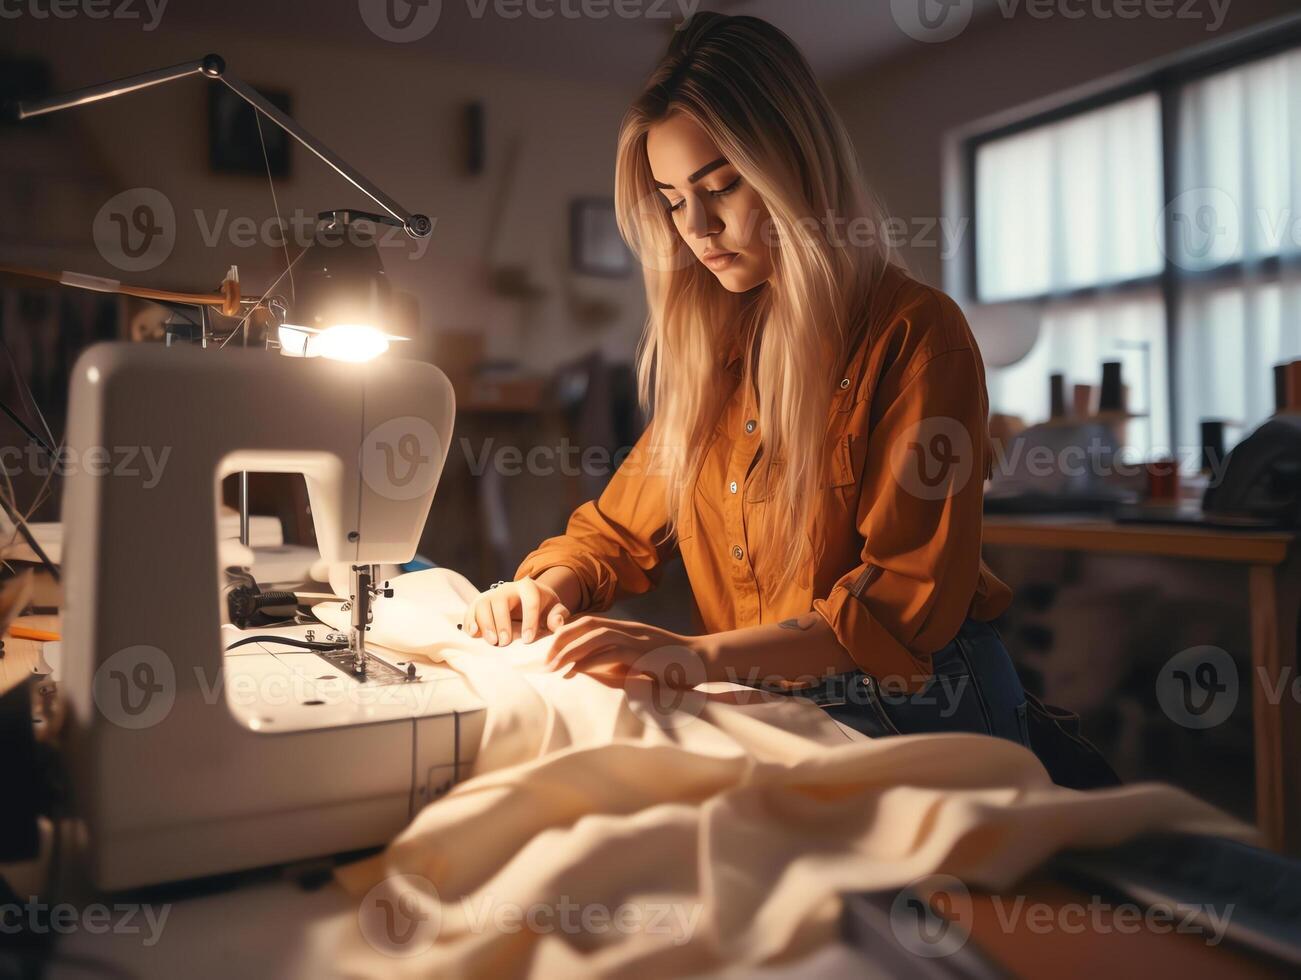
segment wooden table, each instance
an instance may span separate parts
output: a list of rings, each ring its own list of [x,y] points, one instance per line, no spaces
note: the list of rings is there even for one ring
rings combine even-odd
[[[33,668],[39,661],[41,641],[17,638],[7,633],[4,637],[5,656],[0,659],[0,693],[4,693],[21,683],[30,675]],[[30,615],[21,617],[15,622],[27,627],[54,632],[60,632],[59,616],[53,615]]]
[[[1277,531],[1232,531],[1181,525],[1118,523],[1104,518],[986,515],[982,542],[987,545],[1162,557],[1235,563],[1248,566],[1251,638],[1253,717],[1257,823],[1271,848],[1293,855],[1301,855],[1301,702],[1295,697],[1298,663],[1298,626],[1301,621],[1301,558],[1294,533]]]

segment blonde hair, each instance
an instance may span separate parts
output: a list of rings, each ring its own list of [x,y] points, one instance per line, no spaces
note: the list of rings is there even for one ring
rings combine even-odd
[[[817,509],[826,462],[826,430],[831,398],[865,314],[865,299],[891,255],[882,245],[852,246],[833,237],[866,221],[874,232],[880,229],[881,212],[862,186],[852,143],[799,51],[784,33],[755,17],[698,13],[679,31],[621,124],[616,163],[616,206],[619,228],[643,266],[649,314],[638,357],[639,397],[652,421],[651,453],[665,479],[671,534],[685,496],[694,486],[728,388],[722,384],[725,354],[736,337],[745,351],[742,384],[756,387],[762,452],[755,475],[766,484],[767,503],[750,538],[764,545],[752,558],[773,581],[794,576],[815,557],[809,532]],[[651,175],[646,150],[647,132],[654,124],[677,112],[692,118],[763,201],[772,223],[774,273],[769,282],[743,294],[731,293],[686,249]]]

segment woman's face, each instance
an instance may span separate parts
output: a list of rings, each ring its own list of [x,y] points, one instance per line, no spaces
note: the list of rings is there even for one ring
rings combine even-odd
[[[773,274],[772,257],[766,231],[770,217],[758,194],[725,159],[707,133],[696,122],[683,114],[674,114],[650,127],[647,136],[647,154],[651,172],[676,229],[695,255],[729,292],[745,292],[767,281]]]

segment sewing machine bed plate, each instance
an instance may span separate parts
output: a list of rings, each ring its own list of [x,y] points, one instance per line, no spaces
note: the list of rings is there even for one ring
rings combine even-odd
[[[415,661],[415,678],[397,683],[362,680],[318,652],[262,640],[224,653],[224,698],[234,717],[251,730],[272,735],[400,720],[484,713],[486,707],[474,696],[460,675],[444,666]],[[310,631],[318,641],[331,631],[326,627],[304,625],[243,631],[226,624],[220,633],[223,650],[246,636],[274,634],[304,640]],[[389,676],[405,675],[409,661],[405,655],[374,646],[368,651],[387,665]]]

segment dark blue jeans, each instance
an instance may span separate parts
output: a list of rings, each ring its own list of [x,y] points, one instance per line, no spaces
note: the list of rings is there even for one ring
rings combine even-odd
[[[789,692],[791,696],[810,699],[836,720],[871,737],[936,732],[969,732],[1003,737],[1029,747],[1025,694],[1008,652],[992,624],[967,619],[954,640],[933,655],[933,674],[917,693],[905,694],[901,684],[910,678],[875,677],[859,671],[831,676],[815,687]]]

